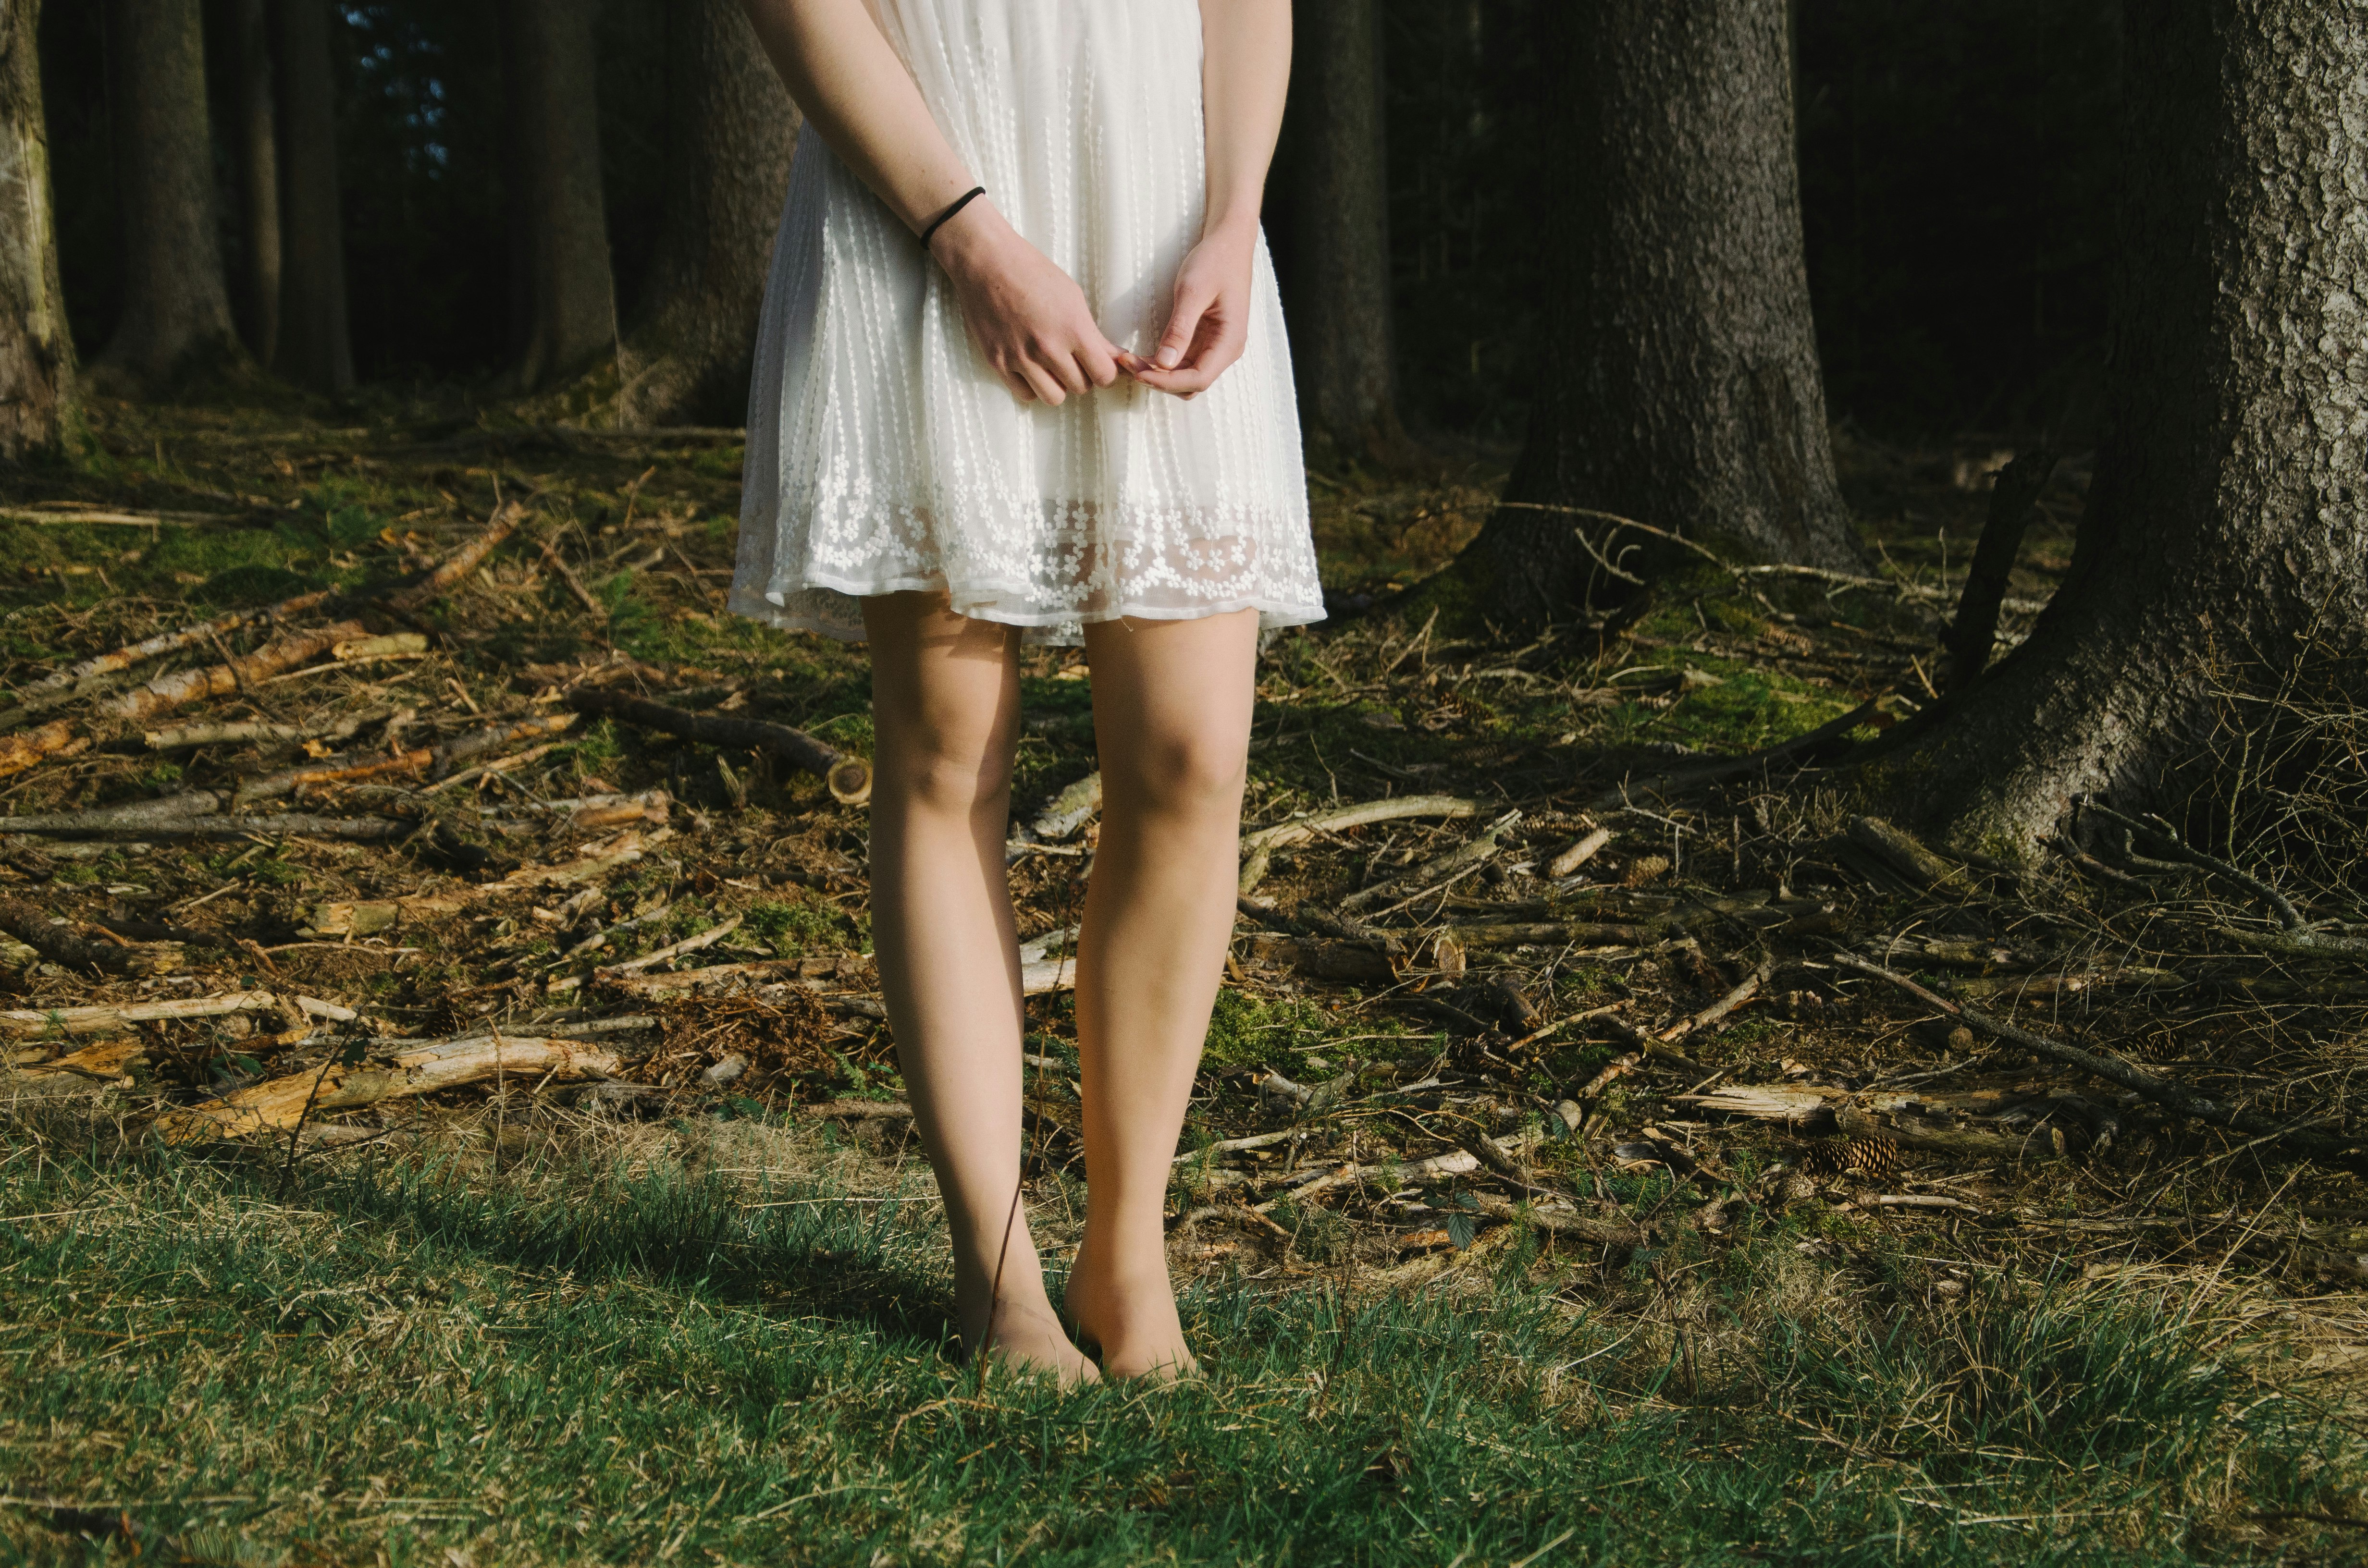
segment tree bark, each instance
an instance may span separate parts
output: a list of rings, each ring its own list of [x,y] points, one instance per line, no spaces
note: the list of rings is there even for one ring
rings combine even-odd
[[[750,358],[799,125],[799,116],[734,0],[671,0],[668,49],[670,183],[644,305],[620,356],[620,421],[630,424],[744,423]]]
[[[330,40],[333,19],[327,0],[271,0],[279,111],[282,269],[279,337],[273,368],[288,379],[323,392],[340,393],[351,390],[355,381],[348,321]]]
[[[580,0],[507,0],[502,16],[509,135],[518,186],[510,203],[523,276],[524,346],[512,380],[528,392],[585,369],[613,352],[617,343],[614,297],[602,185],[594,33],[597,10]]]
[[[1395,408],[1380,0],[1296,0],[1292,111],[1297,122],[1292,220],[1294,268],[1304,281],[1292,302],[1292,342],[1304,425],[1344,452],[1385,457],[1405,441]]]
[[[117,329],[98,362],[151,388],[167,381],[195,358],[236,352],[222,259],[211,130],[208,115],[201,9],[199,0],[110,0],[108,28],[126,293]]]
[[[1597,0],[1546,7],[1550,59],[1562,85],[1544,187],[1534,194],[1545,244],[1562,269],[1552,287],[1529,437],[1508,490],[1508,500],[1608,512],[1763,559],[1845,568],[1856,556],[1834,474],[1804,259],[1786,6],[1780,0]],[[1486,590],[1494,618],[1531,625],[1583,602],[1600,568],[1572,535],[1581,524],[1600,534],[1601,520],[1508,506],[1492,517],[1459,574]]]
[[[2305,659],[2355,672],[2368,654],[2368,494],[2362,478],[2368,415],[2368,30],[2340,0],[2167,0],[2128,26],[2127,158],[2105,432],[2069,574],[2029,639],[1944,711],[1899,729],[1867,777],[1963,846],[2025,859],[2081,793],[2143,801],[2160,793],[2170,768],[2207,755],[2217,693],[2272,687]]]
[[[230,30],[237,87],[232,150],[239,178],[244,262],[239,299],[248,347],[259,364],[271,365],[277,357],[282,274],[277,119],[274,76],[265,0],[234,0]]]
[[[64,312],[57,255],[55,218],[38,52],[39,0],[17,0],[0,7],[0,459],[12,460],[62,445],[73,414],[74,355]]]

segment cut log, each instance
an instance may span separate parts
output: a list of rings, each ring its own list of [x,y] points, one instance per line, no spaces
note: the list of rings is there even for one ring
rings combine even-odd
[[[415,1096],[503,1076],[531,1085],[549,1081],[609,1077],[619,1069],[617,1055],[598,1046],[574,1040],[487,1036],[438,1041],[388,1042],[386,1060],[347,1066],[333,1062],[275,1078],[203,1104],[171,1111],[158,1118],[154,1128],[170,1143],[247,1136],[290,1128],[306,1116],[361,1108],[393,1098]]]
[[[695,712],[598,688],[580,688],[568,694],[565,700],[578,712],[609,717],[635,726],[655,729],[714,746],[763,752],[822,778],[836,800],[857,806],[869,801],[871,786],[871,764],[834,749],[814,737],[792,727],[763,721]]]

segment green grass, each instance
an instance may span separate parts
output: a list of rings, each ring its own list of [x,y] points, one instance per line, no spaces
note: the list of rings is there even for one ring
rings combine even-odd
[[[0,1185],[0,1491],[123,1509],[155,1535],[245,1542],[251,1561],[547,1562],[1486,1563],[1538,1562],[2167,1563],[2210,1557],[2232,1510],[2312,1510],[2348,1457],[2307,1410],[2243,1381],[2230,1356],[2158,1300],[2002,1287],[1950,1313],[1870,1295],[1863,1310],[1787,1310],[1804,1266],[1782,1235],[1698,1265],[1684,1315],[1624,1320],[1524,1243],[1470,1263],[1470,1290],[1344,1298],[1324,1275],[1211,1285],[1188,1293],[1187,1325],[1214,1375],[1188,1388],[1103,1387],[1073,1393],[963,1371],[948,1360],[940,1219],[921,1185],[855,1202],[816,1169],[733,1187],[667,1161],[527,1160],[496,1181],[461,1161],[361,1159],[279,1192],[277,1163],[33,1152],[22,1142]],[[77,1562],[85,1549],[37,1509],[0,1508],[0,1559]],[[1335,1241],[1311,1214],[1313,1252]]]

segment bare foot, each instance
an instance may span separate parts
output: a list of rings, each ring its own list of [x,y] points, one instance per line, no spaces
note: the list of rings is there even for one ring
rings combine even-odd
[[[1185,1343],[1170,1282],[1164,1266],[1121,1272],[1102,1269],[1090,1247],[1081,1247],[1067,1284],[1066,1303],[1082,1336],[1099,1343],[1102,1373],[1110,1378],[1150,1377],[1163,1381],[1200,1376],[1200,1366]]]
[[[1015,1301],[1006,1299],[992,1314],[991,1333],[966,1329],[963,1336],[966,1348],[984,1341],[991,1368],[1027,1375],[1053,1377],[1064,1389],[1100,1379],[1101,1372],[1074,1346],[1047,1302]]]

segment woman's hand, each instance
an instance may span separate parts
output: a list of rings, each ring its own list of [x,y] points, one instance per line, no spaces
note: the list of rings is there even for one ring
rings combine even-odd
[[[1255,226],[1210,233],[1189,253],[1178,272],[1171,317],[1151,361],[1129,357],[1122,368],[1144,385],[1188,399],[1197,396],[1242,356],[1247,338],[1256,239]]]
[[[952,282],[966,329],[976,347],[1019,399],[1058,406],[1068,397],[1113,384],[1121,369],[1141,362],[1110,342],[1097,323],[1077,283],[1015,230],[985,199],[965,206],[931,238],[931,250]]]

